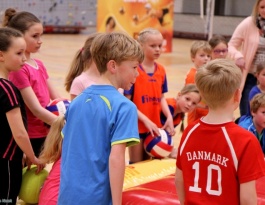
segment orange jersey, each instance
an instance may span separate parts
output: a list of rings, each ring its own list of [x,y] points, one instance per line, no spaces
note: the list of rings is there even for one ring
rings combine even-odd
[[[191,68],[187,74],[185,81],[185,85],[190,84],[195,84],[195,75],[197,71],[197,69],[195,68]]]
[[[176,113],[177,106],[177,102],[175,98],[167,98],[166,100],[170,111],[171,113],[172,114],[174,127],[176,127],[181,123],[184,118],[185,114],[181,112],[182,113]],[[161,122],[164,126],[164,124],[166,120],[166,118],[162,112],[161,113]]]
[[[193,110],[192,112],[188,113],[187,123],[189,124],[202,117],[208,114],[208,109],[206,105],[201,101],[198,106],[198,107]],[[186,77],[185,81],[185,85],[190,84],[195,84],[195,77],[197,70],[196,68],[191,68]]]
[[[162,93],[166,92],[167,90],[166,79],[166,73],[164,68],[162,65],[155,63],[156,67],[155,71],[152,76],[148,75],[141,67],[138,67],[139,76],[138,76],[134,85],[134,90],[132,96],[132,101],[134,102],[138,109],[140,111],[159,127],[163,127],[162,126],[160,119],[161,107],[161,101]],[[145,126],[139,119],[138,121],[139,133],[144,133],[149,131]]]

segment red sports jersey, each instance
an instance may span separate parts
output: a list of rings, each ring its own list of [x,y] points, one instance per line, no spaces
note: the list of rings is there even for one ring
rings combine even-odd
[[[239,197],[239,184],[255,180],[265,175],[265,164],[262,152],[257,139],[253,134],[235,124],[234,122],[230,122],[222,124],[207,124],[200,120],[195,123],[187,127],[183,134],[178,151],[177,160],[177,166],[183,173],[185,196],[185,204],[200,204],[204,205],[221,204],[240,204]]]
[[[152,76],[149,76],[144,70],[139,67],[138,68],[139,76],[138,76],[134,85],[134,92],[132,98],[132,100],[140,111],[148,117],[153,122],[159,127],[162,127],[160,120],[161,104],[162,90],[166,77],[166,73],[164,67],[161,65],[156,63],[156,69]],[[149,132],[149,131],[142,122],[138,120],[139,132],[140,133],[144,133]]]
[[[201,101],[198,105],[199,106],[192,111],[188,113],[187,123],[190,124],[204,116],[206,116],[208,113],[208,109],[205,104]],[[195,77],[197,70],[196,68],[191,68],[186,77],[185,81],[185,85],[190,84],[195,84]]]

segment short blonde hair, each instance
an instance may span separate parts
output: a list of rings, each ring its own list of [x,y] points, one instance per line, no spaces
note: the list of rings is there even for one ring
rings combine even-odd
[[[212,51],[211,47],[207,41],[199,40],[197,41],[193,41],[191,46],[190,53],[191,57],[194,58],[196,54],[199,50],[203,50],[205,52],[209,54],[211,54],[211,49]]]
[[[209,107],[214,109],[219,107],[226,103],[230,99],[231,99],[236,91],[240,87],[242,75],[241,71],[232,60],[224,59],[216,59],[211,61],[204,66],[198,70],[195,76],[195,82],[199,90],[202,97],[206,103]]]
[[[115,62],[119,64],[124,61],[129,60],[135,60],[140,63],[144,60],[144,55],[140,45],[138,42],[127,34],[122,32],[114,32],[110,33],[102,33],[97,35],[93,41],[91,45],[91,53],[92,59],[95,63],[97,67],[97,68],[101,74],[106,72],[107,70],[107,64],[110,60],[114,60]]]
[[[260,107],[265,107],[265,93],[258,93],[260,94],[256,94],[252,99],[250,102],[250,108],[251,112],[256,113]]]
[[[142,43],[146,42],[147,39],[150,34],[156,35],[158,34],[162,36],[163,39],[163,37],[160,31],[156,29],[152,28],[147,28],[143,29],[143,30],[139,32],[138,37],[138,42],[142,44]]]

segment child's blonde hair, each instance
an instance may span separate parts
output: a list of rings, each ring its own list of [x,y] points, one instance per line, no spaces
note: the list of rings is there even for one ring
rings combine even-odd
[[[148,37],[148,35],[153,34],[160,34],[162,36],[161,32],[159,30],[152,28],[147,28],[143,29],[143,30],[139,32],[138,37],[139,44],[140,42],[141,44],[145,42],[146,42],[146,41]]]
[[[105,73],[107,70],[107,64],[110,60],[114,60],[117,64],[119,64],[124,61],[129,60],[135,60],[140,63],[144,60],[144,55],[140,45],[138,42],[127,34],[122,32],[114,32],[110,33],[101,33],[97,35],[92,43],[91,47],[91,51],[92,59],[95,63],[98,70],[99,70],[100,74]]]
[[[259,93],[255,95],[250,102],[250,108],[251,112],[256,113],[259,108],[261,107],[265,107],[265,93]]]
[[[90,49],[92,42],[97,35],[97,33],[94,33],[89,35],[84,45],[84,47],[77,51],[77,52],[72,62],[68,73],[65,80],[65,88],[67,92],[69,92],[74,79],[87,69],[88,69],[92,62]]]
[[[188,84],[184,86],[179,93],[182,95],[184,95],[191,92],[198,93],[199,95],[199,91],[196,85],[194,84]]]
[[[211,61],[204,66],[198,70],[195,76],[195,82],[199,90],[202,97],[205,101],[208,107],[214,109],[219,107],[226,103],[230,99],[232,98],[236,91],[240,87],[242,74],[240,69],[235,65],[234,61],[226,59],[216,59]]]
[[[192,58],[194,58],[196,54],[199,50],[202,50],[207,53],[210,54],[212,49],[211,48],[211,47],[207,41],[199,40],[195,41],[194,40],[191,46],[190,53],[190,54]]]
[[[62,145],[62,141],[63,139],[61,133],[64,123],[65,120],[63,115],[60,115],[52,124],[50,128],[49,132],[46,138],[39,157],[40,161],[44,164],[48,163],[52,163],[56,161],[61,157]]]

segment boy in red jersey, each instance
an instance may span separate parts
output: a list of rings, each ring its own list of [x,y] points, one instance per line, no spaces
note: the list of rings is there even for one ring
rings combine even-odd
[[[211,204],[257,204],[257,197],[255,183],[257,179],[265,176],[265,164],[262,151],[256,137],[251,133],[235,124],[233,121],[233,112],[238,107],[241,96],[240,84],[242,75],[240,70],[233,62],[226,59],[217,59],[210,62],[204,67],[198,70],[195,77],[195,81],[202,97],[205,101],[209,108],[209,113],[204,117],[189,125],[185,130],[182,137],[178,151],[177,160],[176,176],[175,181],[178,194],[181,204],[201,204],[206,205]]]

